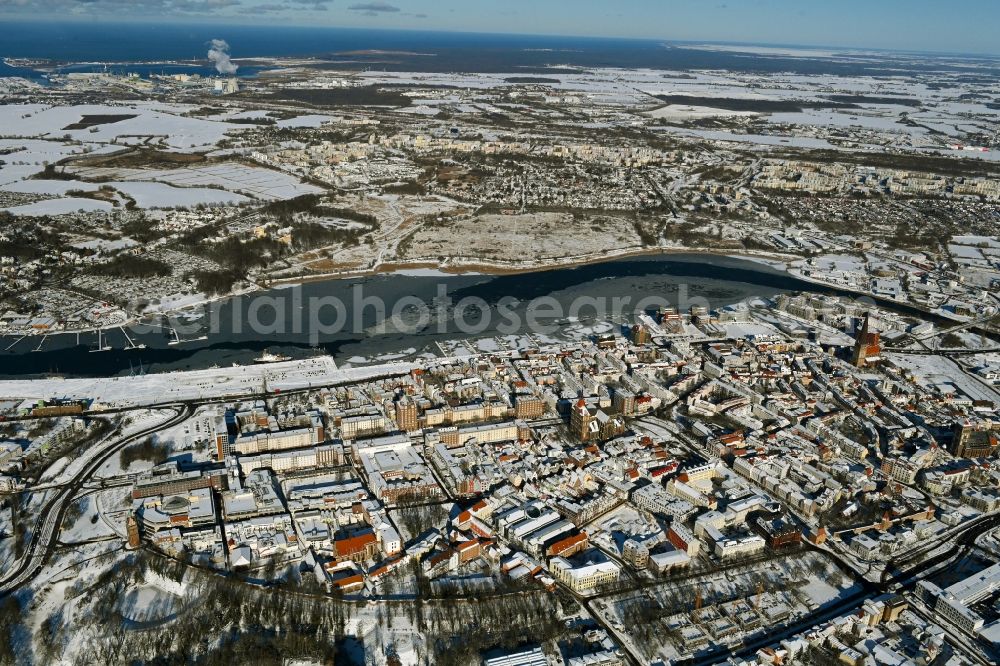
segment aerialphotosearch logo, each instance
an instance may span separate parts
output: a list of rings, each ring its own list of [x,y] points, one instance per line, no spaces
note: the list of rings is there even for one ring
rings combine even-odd
[[[252,335],[260,338],[299,337],[314,346],[345,335],[357,338],[390,335],[434,335],[464,337],[523,334],[552,335],[570,323],[606,323],[631,324],[642,313],[650,314],[668,308],[683,316],[697,312],[708,314],[713,309],[706,298],[691,294],[690,285],[680,284],[673,299],[660,294],[633,296],[577,296],[568,300],[547,296],[523,300],[514,295],[506,295],[490,301],[477,296],[467,296],[454,300],[445,283],[438,283],[430,299],[407,295],[388,300],[378,295],[366,294],[364,282],[351,285],[346,296],[324,295],[305,295],[302,286],[256,293],[210,302],[204,316],[168,315],[166,326],[149,322],[132,327],[140,333],[166,327],[178,340],[207,335]],[[840,331],[851,338],[857,337],[865,315],[879,312],[878,304],[869,297],[849,298],[841,296],[832,318],[818,309],[812,324],[818,333]],[[155,312],[159,304],[142,302],[130,305],[130,312]],[[616,325],[610,332],[621,335],[623,328]]]
[[[410,294],[389,300],[377,295],[366,294],[364,283],[353,284],[347,297],[328,295],[305,295],[301,286],[259,293],[212,302],[207,307],[208,335],[250,333],[262,337],[306,336],[313,346],[336,336],[370,337],[393,334],[404,335],[430,334],[472,336],[487,334],[504,335],[524,333],[552,334],[571,321],[608,322],[629,322],[638,314],[673,307],[679,312],[689,312],[693,308],[711,308],[706,298],[691,295],[687,285],[680,285],[674,301],[661,295],[629,296],[577,296],[567,301],[548,296],[523,300],[510,294],[491,301],[475,296],[465,296],[456,301],[444,283],[437,283],[434,296],[428,300]],[[205,334],[206,318],[169,317],[169,327],[180,337]]]

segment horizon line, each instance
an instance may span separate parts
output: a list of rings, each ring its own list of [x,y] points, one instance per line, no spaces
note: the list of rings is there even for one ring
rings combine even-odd
[[[816,49],[846,52],[874,52],[907,55],[930,55],[942,57],[984,58],[999,59],[1000,52],[968,52],[937,50],[921,50],[873,46],[853,46],[811,43],[786,43],[705,39],[680,39],[665,37],[639,37],[633,36],[568,34],[541,32],[524,32],[486,31],[469,29],[453,30],[438,28],[363,27],[355,26],[284,23],[280,26],[268,25],[261,22],[242,22],[234,17],[209,17],[209,23],[224,27],[323,30],[337,30],[361,32],[380,32],[455,35],[485,35],[501,37],[515,37],[627,41],[666,44],[736,46],[793,49],[797,50]],[[55,19],[21,16],[4,16],[0,13],[0,25],[7,21],[42,24],[95,25],[107,24],[116,25],[140,25],[152,28],[162,26],[187,27],[196,26],[208,29],[209,25],[206,21],[187,20],[176,18],[158,21],[153,19],[129,18],[117,19],[110,17],[100,19],[61,17]],[[772,57],[765,54],[757,54],[763,57]],[[243,56],[247,58],[260,56]]]

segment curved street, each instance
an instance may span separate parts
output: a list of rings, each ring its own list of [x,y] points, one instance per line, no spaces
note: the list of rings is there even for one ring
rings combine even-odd
[[[21,557],[9,572],[0,581],[0,597],[4,597],[33,579],[50,559],[58,543],[58,538],[66,512],[81,489],[94,473],[109,459],[127,446],[154,433],[180,424],[190,416],[192,412],[190,405],[174,406],[176,413],[165,421],[121,437],[117,429],[103,441],[83,451],[84,465],[69,483],[61,487],[53,498],[49,499],[39,513],[31,537]]]

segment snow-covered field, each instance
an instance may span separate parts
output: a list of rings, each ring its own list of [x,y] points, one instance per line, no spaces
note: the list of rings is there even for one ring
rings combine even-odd
[[[60,540],[65,543],[76,543],[115,536],[115,533],[101,517],[98,510],[97,494],[78,498],[75,503],[82,513],[71,525],[65,525],[60,534]]]
[[[74,197],[61,198],[39,201],[29,204],[3,209],[16,215],[29,216],[60,215],[78,212],[109,211],[114,207],[109,202],[86,198]]]
[[[283,128],[303,128],[307,127],[312,128],[319,127],[334,120],[332,116],[308,114],[287,119],[277,121],[276,126]]]
[[[52,106],[43,104],[20,104],[0,105],[0,150],[10,150],[0,162],[0,190],[41,195],[55,198],[7,208],[12,214],[32,216],[111,210],[112,203],[65,195],[72,190],[95,191],[98,185],[82,181],[40,180],[34,178],[48,165],[56,164],[67,158],[121,152],[134,145],[169,152],[211,152],[228,134],[245,130],[248,125],[225,122],[229,118],[250,119],[267,116],[260,111],[243,111],[207,118],[188,115],[196,107],[147,102],[121,104]],[[140,208],[189,207],[199,205],[243,204],[253,199],[273,200],[320,192],[319,188],[301,182],[295,177],[281,172],[229,162],[224,162],[173,169],[78,169],[84,177],[114,181],[111,185],[136,201]],[[329,116],[305,115],[278,122],[281,127],[317,127],[332,120]]]
[[[769,75],[763,87],[758,75],[723,71],[670,71],[643,69],[594,68],[545,76],[543,85],[563,103],[613,107],[668,122],[681,122],[719,117],[760,116],[769,124],[795,127],[777,137],[768,132],[757,133],[720,130],[700,130],[688,133],[704,139],[768,145],[787,145],[805,148],[839,148],[824,138],[849,131],[861,137],[853,142],[869,150],[891,146],[920,151],[950,151],[949,143],[996,132],[999,113],[987,106],[975,86],[961,81],[927,80],[901,72],[898,76],[864,77],[832,74],[814,75],[786,73]],[[468,90],[502,89],[513,85],[507,80],[518,75],[498,73],[463,74],[388,72],[366,72],[360,75],[368,82],[434,86],[453,85]],[[463,113],[477,111],[476,106],[452,95],[438,98],[416,97],[413,106],[399,111],[412,114],[436,114],[441,106]],[[710,102],[716,99],[802,104],[802,109],[776,112],[731,111]],[[763,57],[810,57],[811,51],[772,49],[760,54],[756,48],[734,46],[733,50]],[[679,100],[665,106],[655,96],[690,97],[690,103]],[[1000,151],[992,150],[974,155],[987,160],[1000,160]],[[816,58],[834,57],[832,53],[818,50]],[[881,59],[857,53],[859,58],[872,57],[873,66]]]
[[[322,192],[318,187],[300,182],[297,178],[288,174],[264,168],[245,165],[233,162],[192,165],[182,168],[157,170],[149,169],[105,167],[75,167],[71,170],[82,178],[95,179],[111,179],[117,181],[154,181],[182,188],[221,188],[226,191],[264,200],[289,199],[305,194]],[[219,191],[220,196],[226,193]]]
[[[94,191],[98,189],[98,184],[75,181],[33,179],[14,182],[0,188],[6,191],[33,194],[61,196],[72,190],[83,191]]]
[[[217,205],[237,205],[251,201],[248,197],[218,189],[199,187],[176,187],[165,183],[151,182],[133,182],[115,181],[108,184],[133,199],[140,208],[150,208],[192,207],[200,204],[212,206]]]
[[[187,151],[211,148],[237,126],[226,122],[179,115],[193,107],[161,105],[155,102],[141,102],[133,104],[103,105],[52,106],[40,104],[17,104],[0,106],[0,128],[4,136],[17,137],[61,138],[65,136],[87,143],[129,143],[128,139],[150,138],[166,150]],[[67,129],[86,116],[128,116],[134,117],[81,129]]]
[[[180,600],[175,596],[155,586],[149,585],[142,585],[130,589],[121,600],[120,609],[123,618],[131,622],[142,624],[155,623],[169,618],[178,606]]]

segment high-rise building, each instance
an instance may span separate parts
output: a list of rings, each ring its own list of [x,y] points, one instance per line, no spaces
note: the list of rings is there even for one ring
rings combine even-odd
[[[128,517],[126,522],[128,546],[133,549],[138,548],[141,544],[141,536],[137,520],[136,520],[134,515],[130,514]]]
[[[407,432],[414,431],[419,429],[417,407],[415,402],[407,397],[405,397],[396,402],[395,408],[397,427],[401,430]]]
[[[216,459],[222,461],[231,451],[231,444],[232,440],[229,430],[229,425],[225,416],[220,416],[215,420],[214,427],[214,435],[216,450]]]
[[[627,390],[620,388],[615,388],[613,395],[613,406],[618,413],[625,415],[631,415],[635,413],[636,402],[636,398],[635,394]]]

